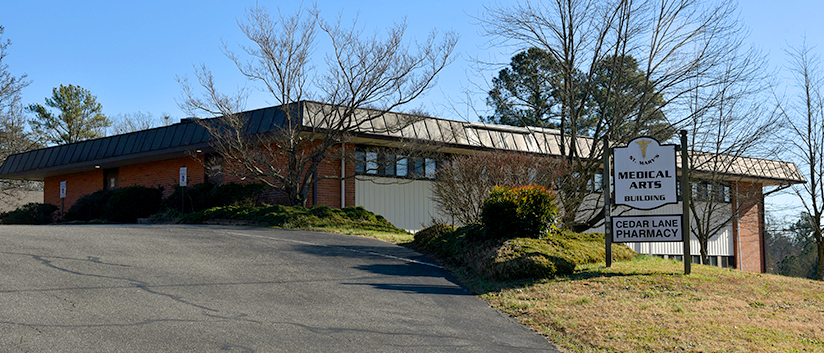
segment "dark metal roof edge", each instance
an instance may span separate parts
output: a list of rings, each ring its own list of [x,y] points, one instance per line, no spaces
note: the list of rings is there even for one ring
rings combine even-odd
[[[87,167],[91,168],[97,165],[114,164],[125,161],[142,159],[157,160],[163,160],[166,156],[179,154],[190,150],[199,149],[206,151],[212,146],[207,142],[204,142],[195,144],[170,148],[163,150],[155,150],[131,154],[84,161],[37,169],[33,169],[20,172],[5,174],[0,174],[0,179],[38,180],[40,179],[29,179],[28,177],[32,175],[48,174],[51,172],[70,169],[75,169]],[[11,178],[8,174],[20,174],[19,178]],[[147,158],[149,157],[159,157],[157,158]]]

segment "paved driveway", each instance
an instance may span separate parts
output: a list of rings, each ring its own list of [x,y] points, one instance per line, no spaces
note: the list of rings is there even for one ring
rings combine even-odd
[[[370,239],[332,234],[259,228],[204,226],[151,226],[74,225],[68,226],[0,226],[0,352],[457,352],[519,352],[556,351],[545,339],[492,309],[458,285],[444,271],[427,263],[428,259],[409,249]]]

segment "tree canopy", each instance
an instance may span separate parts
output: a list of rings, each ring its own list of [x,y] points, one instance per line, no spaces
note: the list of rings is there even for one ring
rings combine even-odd
[[[575,131],[580,135],[592,136],[599,122],[610,125],[612,134],[620,140],[620,136],[634,137],[640,135],[650,135],[666,141],[674,132],[661,110],[664,100],[660,93],[656,93],[643,71],[639,70],[637,60],[630,55],[610,55],[597,61],[590,75],[576,69],[573,77],[573,88],[577,93],[571,97],[560,93],[564,88],[559,64],[548,52],[534,46],[513,56],[509,66],[499,71],[498,76],[492,79],[492,88],[488,93],[487,104],[494,110],[493,115],[481,118],[484,122],[517,126],[532,126],[556,129],[564,128],[571,131],[562,120],[564,116],[562,109],[580,103],[564,101],[569,100],[581,101],[584,112],[578,120]]]
[[[51,97],[47,97],[45,101],[46,106],[39,104],[30,104],[26,109],[36,115],[35,119],[29,121],[35,132],[41,135],[49,142],[55,144],[66,144],[104,136],[106,128],[111,125],[111,121],[102,112],[102,106],[94,95],[88,90],[79,86],[71,85],[66,86],[62,85],[53,89]],[[48,107],[58,111],[56,116]]]

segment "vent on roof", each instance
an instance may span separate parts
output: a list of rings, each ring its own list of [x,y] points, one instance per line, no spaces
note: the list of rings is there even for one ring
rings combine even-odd
[[[193,123],[198,121],[201,119],[193,117],[189,117],[187,118],[181,118],[179,124],[189,123]]]

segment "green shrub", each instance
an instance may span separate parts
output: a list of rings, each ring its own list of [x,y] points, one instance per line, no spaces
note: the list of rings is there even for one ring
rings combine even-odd
[[[103,219],[114,222],[121,223],[136,223],[137,218],[146,218],[154,214],[159,212],[162,199],[162,188],[149,188],[141,186],[131,186],[129,187],[115,189],[110,191],[110,196],[104,207]]]
[[[498,239],[487,239],[481,236],[484,232],[480,225],[471,225],[455,229],[449,226],[436,224],[415,234],[414,247],[429,254],[440,261],[451,264],[484,277],[502,281],[549,278],[560,275],[572,274],[577,265],[600,262],[604,260],[604,235],[599,233],[588,234],[565,231],[543,239],[527,238],[515,238],[502,241]],[[613,258],[617,261],[630,259],[638,255],[622,244],[614,244],[613,249]]]
[[[163,204],[163,208],[180,210],[184,205],[186,213],[201,211],[210,208],[233,205],[237,205],[254,206],[259,204],[261,197],[265,190],[265,185],[257,183],[247,184],[229,183],[218,185],[209,182],[205,182],[186,187],[175,186],[173,194],[164,200]],[[182,202],[185,197],[185,203]]]
[[[310,207],[294,206],[273,205],[269,206],[228,206],[216,207],[188,214],[184,218],[184,223],[203,223],[207,221],[219,219],[244,220],[267,224],[271,226],[290,228],[355,228],[367,230],[394,232],[405,232],[396,228],[382,217],[366,210],[362,207],[348,207],[341,209],[337,209],[324,206],[316,206]]]
[[[487,270],[487,274],[497,279],[506,280],[551,278],[557,275],[573,274],[576,265],[580,264],[569,258],[552,245],[552,239],[517,238],[508,240],[499,247],[491,260],[492,266]]]
[[[486,231],[485,237],[493,239],[526,238],[541,238],[556,230],[555,225],[558,215],[558,211],[555,201],[555,193],[540,186],[527,186],[515,188],[500,187],[496,186],[482,204],[481,219]]]
[[[82,197],[70,208],[65,217],[69,221],[87,221],[99,220],[122,223],[135,223],[138,218],[144,218],[156,213],[160,210],[162,195],[162,188],[149,188],[141,186],[133,186],[110,190],[101,190]]]
[[[68,211],[64,217],[65,220],[70,221],[83,221],[100,220],[104,218],[104,208],[111,194],[109,190],[101,190],[81,197]]]
[[[36,203],[28,203],[15,210],[3,213],[0,213],[0,224],[28,224],[32,225],[47,224],[52,222],[52,214],[58,210],[58,207],[50,204]]]
[[[441,237],[445,234],[450,232],[454,232],[456,228],[453,226],[440,223],[435,223],[433,225],[421,230],[414,234],[414,242],[419,243],[417,244],[425,245],[432,241]]]

